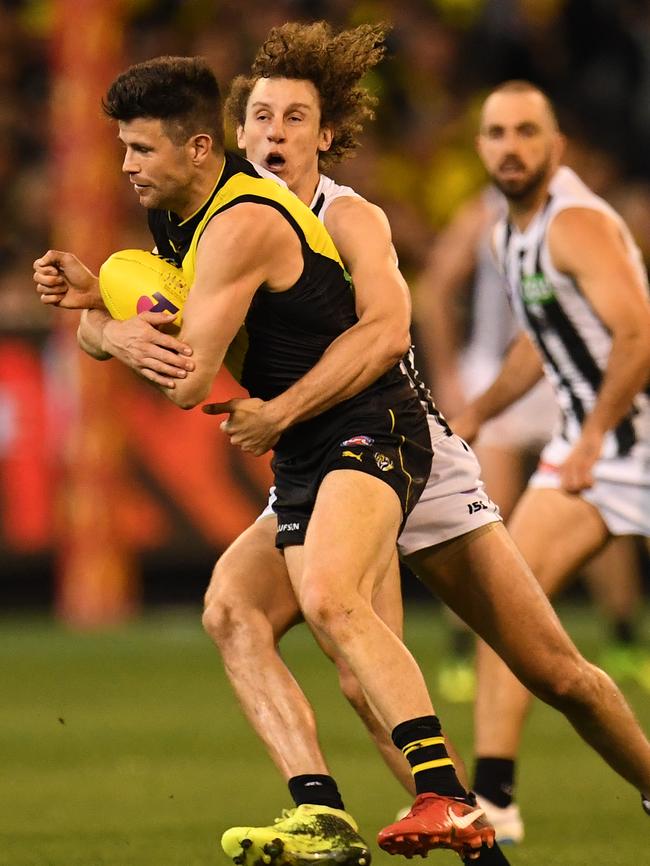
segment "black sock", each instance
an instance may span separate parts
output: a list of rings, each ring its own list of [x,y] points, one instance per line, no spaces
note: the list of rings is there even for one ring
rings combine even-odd
[[[475,646],[475,636],[473,632],[461,627],[454,627],[451,631],[449,644],[451,654],[456,658],[471,660],[473,657]]]
[[[515,761],[510,759],[485,757],[480,757],[476,759],[474,791],[499,807],[504,808],[511,804],[514,794]]]
[[[468,857],[463,859],[463,864],[477,864],[477,866],[510,866],[509,862],[496,842],[491,849],[485,843],[481,848],[478,858],[471,859]]]
[[[635,644],[637,640],[635,624],[629,618],[620,618],[612,622],[611,627],[612,636],[615,642],[628,645]]]
[[[452,797],[466,797],[466,792],[458,780],[453,763],[448,754],[438,718],[434,715],[409,720],[396,726],[392,733],[393,742],[403,752],[411,767],[416,787],[417,794],[430,792]]]
[[[297,807],[304,804],[322,805],[338,809],[344,810],[344,805],[335,780],[331,776],[315,774],[305,774],[289,778],[288,786],[291,795]]]

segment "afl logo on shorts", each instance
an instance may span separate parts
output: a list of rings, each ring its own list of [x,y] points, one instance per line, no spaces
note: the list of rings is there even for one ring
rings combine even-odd
[[[356,435],[340,443],[340,447],[351,446],[365,446],[370,447],[374,444],[374,440],[370,437],[363,435]]]
[[[381,471],[386,472],[392,470],[394,467],[393,461],[385,455],[379,452],[375,452],[374,455],[375,460],[378,467]]]

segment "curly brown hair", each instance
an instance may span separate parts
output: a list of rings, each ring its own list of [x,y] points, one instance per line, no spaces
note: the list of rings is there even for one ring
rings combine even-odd
[[[386,51],[385,37],[389,27],[385,23],[360,25],[355,28],[335,33],[327,22],[321,21],[309,24],[291,22],[273,28],[255,56],[249,75],[241,75],[234,79],[225,105],[226,111],[238,126],[245,123],[247,104],[254,86],[260,78],[284,77],[312,82],[320,96],[321,126],[330,126],[334,132],[330,150],[320,153],[319,161],[322,166],[337,162],[351,154],[358,145],[357,136],[362,130],[364,120],[374,118],[373,107],[377,100],[360,82],[364,75],[382,59]]]

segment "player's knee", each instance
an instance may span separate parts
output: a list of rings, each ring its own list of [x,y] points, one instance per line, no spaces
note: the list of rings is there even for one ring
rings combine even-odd
[[[354,607],[338,596],[328,587],[325,581],[308,581],[303,587],[301,593],[300,604],[304,617],[312,627],[333,639],[335,644],[343,632],[352,627],[352,620],[354,612]]]
[[[332,609],[328,599],[318,592],[308,591],[301,595],[300,603],[303,614],[310,626],[326,634],[330,633],[332,620]]]
[[[270,590],[259,592],[244,579],[238,564],[226,559],[217,563],[205,598],[202,622],[205,631],[222,652],[227,651],[230,656],[237,652],[252,652],[278,642],[291,627],[301,620],[301,614],[290,584],[279,584]]]
[[[241,660],[253,658],[276,643],[271,623],[263,610],[251,606],[247,606],[235,595],[223,595],[216,593],[210,595],[210,600],[203,612],[202,621],[203,627],[224,658]]]
[[[531,692],[550,705],[563,712],[569,711],[572,707],[589,701],[597,678],[596,673],[597,669],[582,657],[577,654],[567,658],[555,661],[543,673],[532,677],[525,683]]]
[[[220,645],[229,639],[232,634],[234,622],[233,611],[229,605],[221,603],[220,599],[213,594],[206,600],[202,617],[202,621],[203,629],[216,645]]]
[[[580,656],[571,669],[570,676],[566,677],[561,689],[556,693],[554,706],[570,715],[576,709],[591,705],[600,701],[600,696],[609,687],[613,687],[613,683],[603,671]]]
[[[218,562],[214,569],[211,581],[204,599],[204,609],[202,617],[202,624],[205,631],[212,640],[219,646],[232,639],[233,633],[241,619],[240,603],[236,596],[229,591],[230,582],[222,579],[224,569],[223,565]]]

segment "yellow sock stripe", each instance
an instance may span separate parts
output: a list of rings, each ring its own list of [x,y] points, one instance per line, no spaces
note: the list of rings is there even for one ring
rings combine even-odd
[[[406,757],[413,751],[419,748],[434,745],[445,745],[445,740],[443,736],[438,736],[436,737],[428,738],[410,743],[402,750],[405,757]]]
[[[421,771],[446,766],[454,766],[452,759],[448,757],[434,760],[412,767],[412,773],[415,774]]]

